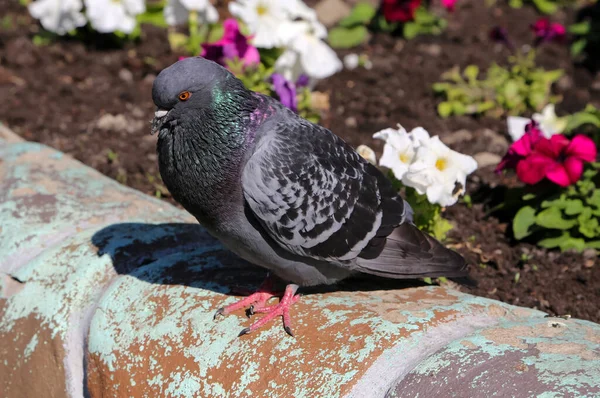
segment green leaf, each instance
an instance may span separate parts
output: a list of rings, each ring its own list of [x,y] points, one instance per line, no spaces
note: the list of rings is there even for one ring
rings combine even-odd
[[[570,115],[567,119],[567,125],[565,131],[569,132],[583,125],[590,124],[596,127],[600,127],[600,118],[598,114],[591,113],[583,111]]]
[[[544,239],[538,242],[538,245],[545,248],[555,248],[559,247],[563,251],[573,249],[580,251],[584,250],[586,245],[584,240],[579,238],[574,238],[570,236],[568,232],[564,232],[561,236],[557,237],[550,238]]]
[[[570,200],[566,200],[564,210],[565,208],[565,214],[568,215],[576,215],[581,213],[584,209],[583,202],[579,199],[572,199]]]
[[[176,32],[170,32],[168,35],[168,40],[171,48],[174,49],[181,49],[185,48],[186,44],[187,44],[188,38],[185,34]]]
[[[137,15],[136,19],[139,24],[150,24],[156,26],[160,28],[164,28],[169,27],[165,20],[162,8],[148,8],[148,10],[141,14]]]
[[[533,2],[536,6],[540,12],[547,14],[554,14],[558,9],[558,5],[554,2],[550,0],[533,0]]]
[[[597,232],[596,232],[599,225],[598,220],[597,218],[591,218],[587,220],[584,220],[586,221],[580,223],[579,227],[579,231],[580,233],[588,238],[593,238],[597,237]]]
[[[208,38],[207,41],[209,43],[213,43],[219,40],[223,37],[224,33],[224,29],[223,25],[220,23],[212,26],[209,32]]]
[[[449,102],[442,102],[438,105],[437,109],[439,115],[444,118],[449,117],[452,113],[453,108],[453,104]]]
[[[437,17],[428,10],[425,6],[420,6],[422,7],[417,8],[414,14],[414,20],[420,25],[425,25],[435,23]]]
[[[442,241],[446,239],[447,234],[454,226],[447,220],[443,218],[438,214],[435,218],[433,222],[433,226],[431,227],[431,231],[433,235],[437,240]]]
[[[560,209],[564,209],[566,206],[567,201],[566,196],[567,195],[563,194],[557,199],[551,200],[545,200],[541,203],[541,207],[543,208],[556,207]]]
[[[478,66],[474,65],[470,65],[465,68],[464,73],[465,77],[467,78],[469,82],[473,83],[476,81],[479,74],[479,70]]]
[[[595,189],[592,193],[592,195],[587,198],[586,197],[586,202],[590,205],[600,208],[600,189]]]
[[[364,25],[368,24],[375,15],[376,9],[369,3],[362,2],[357,4],[352,10],[350,14],[339,22],[339,26],[347,28],[353,27],[357,25]]]
[[[579,35],[583,36],[589,34],[591,30],[591,23],[588,19],[587,21],[583,21],[578,23],[571,24],[568,28],[568,32],[574,35]]]
[[[530,206],[525,206],[520,209],[516,214],[513,220],[513,232],[516,239],[520,240],[528,236],[531,232],[529,231],[530,227],[534,225],[536,220],[535,213],[536,213],[535,209]]]
[[[435,92],[437,93],[441,93],[447,91],[449,87],[451,87],[452,86],[448,83],[443,83],[434,83],[432,87]]]
[[[279,48],[273,48],[269,49],[261,48],[259,50],[261,64],[265,66],[266,69],[272,68],[275,64],[280,55],[283,53],[283,50]]]
[[[492,101],[485,101],[485,102],[478,104],[476,110],[477,108],[477,113],[484,113],[495,108],[496,104]]]
[[[600,250],[600,240],[596,240],[594,241],[590,241],[586,242],[586,248],[591,248],[595,249]]]
[[[560,69],[556,69],[558,70],[553,70],[544,72],[543,77],[545,82],[549,84],[554,82],[561,78],[564,74],[564,71]]]
[[[411,39],[415,37],[421,33],[421,27],[418,23],[414,22],[408,22],[404,24],[403,32],[403,36],[407,39]]]
[[[594,182],[589,180],[579,180],[576,185],[578,190],[581,194],[585,196],[593,192],[596,188]]]
[[[509,80],[505,85],[503,91],[505,96],[509,99],[515,98],[519,96],[519,85],[517,81],[513,80]]]
[[[580,55],[584,51],[587,46],[588,42],[587,39],[583,38],[573,42],[570,47],[570,51],[572,56],[576,56]]]
[[[454,101],[452,102],[453,114],[454,114],[458,116],[464,115],[467,113],[467,109],[463,103],[459,101]]]
[[[551,229],[555,229],[566,230],[571,228],[577,224],[577,220],[568,220],[563,218],[560,209],[556,207],[550,207],[537,214],[535,219],[535,223],[540,226],[546,228]]]
[[[379,16],[375,18],[375,24],[378,30],[385,32],[391,32],[395,31],[398,27],[400,23],[394,22],[389,22],[385,19],[384,15],[379,15]]]
[[[579,238],[567,237],[569,238],[564,239],[559,246],[562,252],[563,251],[570,250],[583,251],[585,248],[585,242],[583,239]]]
[[[349,48],[357,46],[361,44],[367,40],[368,36],[368,29],[364,26],[357,26],[353,28],[336,27],[329,31],[328,39],[331,46],[335,48]]]
[[[592,209],[588,207],[584,207],[582,212],[578,215],[577,220],[580,224],[583,223],[584,223],[592,217]]]
[[[35,46],[39,47],[43,47],[49,45],[52,41],[52,40],[49,36],[49,35],[38,34],[33,37],[32,41]]]
[[[538,245],[542,247],[551,249],[554,248],[558,248],[563,240],[569,237],[567,233],[565,238],[565,234],[562,235],[558,237],[544,239],[538,242]]]

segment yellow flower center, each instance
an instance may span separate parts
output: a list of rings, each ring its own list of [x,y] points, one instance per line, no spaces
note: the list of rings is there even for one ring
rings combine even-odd
[[[447,160],[443,158],[438,158],[435,164],[435,166],[438,170],[443,171],[446,169],[447,165]]]
[[[400,153],[399,156],[400,161],[404,163],[409,163],[410,160],[408,155],[405,153]]]
[[[256,11],[259,16],[261,16],[267,14],[268,10],[267,6],[263,5],[265,4],[260,4],[256,7]]]

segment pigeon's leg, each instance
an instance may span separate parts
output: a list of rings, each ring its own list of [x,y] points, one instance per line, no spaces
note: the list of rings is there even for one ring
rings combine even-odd
[[[274,279],[270,276],[268,276],[255,293],[253,293],[246,297],[232,304],[218,309],[214,316],[215,320],[218,315],[226,315],[243,308],[250,307],[248,314],[252,315],[255,308],[260,308],[265,307],[267,301],[277,295],[272,292]]]
[[[291,327],[291,320],[289,312],[290,307],[299,300],[300,295],[295,295],[299,285],[289,284],[286,288],[283,296],[278,304],[266,307],[265,306],[253,308],[253,312],[258,313],[266,313],[266,315],[249,327],[242,330],[239,335],[240,336],[247,334],[263,326],[270,321],[279,316],[283,317],[284,330],[290,335],[294,336]]]

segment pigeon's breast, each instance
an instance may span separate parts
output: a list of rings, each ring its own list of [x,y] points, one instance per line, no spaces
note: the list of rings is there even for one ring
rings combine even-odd
[[[241,158],[235,151],[231,151],[228,147],[224,149],[218,146],[211,146],[201,142],[197,143],[184,139],[176,133],[159,139],[158,150],[159,170],[164,183],[175,200],[200,221],[205,226],[214,225],[230,214],[233,208],[243,202],[239,178],[240,172],[240,162],[234,160]]]

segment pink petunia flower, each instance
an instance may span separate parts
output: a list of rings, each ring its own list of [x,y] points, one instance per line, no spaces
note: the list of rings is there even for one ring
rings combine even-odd
[[[496,173],[508,169],[515,169],[518,177],[523,182],[531,185],[539,183],[544,177],[560,186],[565,187],[578,181],[583,173],[584,163],[595,161],[597,154],[597,148],[592,139],[583,135],[577,135],[571,140],[560,134],[554,135],[548,139],[544,137],[537,123],[533,121],[526,126],[526,132],[520,139],[513,143],[506,154],[496,168]]]
[[[455,9],[455,5],[456,7],[457,0],[441,0],[442,6],[448,10],[448,11],[453,12]]]
[[[531,25],[531,28],[534,33],[536,37],[535,45],[538,45],[546,41],[559,41],[565,38],[566,33],[566,29],[562,24],[558,23],[551,23],[548,18],[539,18],[535,23]]]
[[[260,57],[258,50],[248,42],[250,38],[243,35],[240,31],[238,23],[235,19],[231,18],[224,21],[224,34],[221,39],[214,43],[202,44],[203,49],[201,55],[206,58],[214,61],[226,67],[226,60],[229,60],[238,58],[243,61],[244,65],[247,66],[259,63]]]
[[[571,141],[563,135],[554,135],[550,139],[542,138],[535,144],[532,153],[517,165],[517,174],[520,180],[528,184],[535,184],[542,180],[544,177],[562,187],[568,186],[578,181],[583,173],[584,163],[594,161],[597,155],[597,149],[593,140],[586,136],[582,135],[577,135]]]
[[[498,173],[506,169],[515,169],[520,161],[524,159],[532,153],[534,146],[543,136],[538,124],[532,120],[525,128],[525,132],[523,136],[512,144],[508,150],[507,154],[502,159],[495,170]]]

